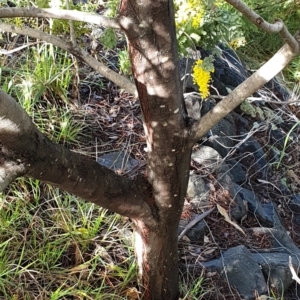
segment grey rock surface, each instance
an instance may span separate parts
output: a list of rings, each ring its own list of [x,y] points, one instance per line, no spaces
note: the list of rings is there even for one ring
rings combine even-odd
[[[248,300],[255,300],[255,290],[260,295],[266,295],[268,292],[268,287],[263,273],[260,266],[251,253],[245,246],[242,245],[226,250],[219,259],[215,259],[207,262],[202,263],[204,267],[210,271],[218,272],[222,277],[230,283],[230,285],[236,288],[243,299]]]
[[[113,170],[124,170],[125,172],[129,171],[134,167],[138,165],[138,161],[130,157],[130,155],[124,152],[118,151],[114,152],[112,152],[104,154],[98,157],[97,162],[102,165]]]

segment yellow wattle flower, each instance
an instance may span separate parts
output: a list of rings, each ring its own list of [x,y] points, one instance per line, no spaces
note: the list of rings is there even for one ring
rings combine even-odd
[[[193,28],[197,29],[200,27],[202,19],[204,13],[204,9],[201,3],[200,4],[198,0],[186,0],[182,1],[175,1],[175,2],[178,6],[178,8],[176,12],[176,24],[180,26],[177,27],[183,26],[187,24],[191,24]]]
[[[211,74],[210,72],[205,70],[202,65],[203,64],[203,60],[199,59],[200,60],[197,60],[193,68],[193,79],[194,83],[198,85],[201,97],[204,99],[208,97],[210,93],[209,92],[209,83],[211,79]]]

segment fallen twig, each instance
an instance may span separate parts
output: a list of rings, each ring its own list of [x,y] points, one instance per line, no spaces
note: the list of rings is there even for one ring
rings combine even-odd
[[[300,283],[300,279],[297,274],[292,264],[292,259],[290,255],[289,257],[289,267],[292,274],[292,279],[294,279],[299,285]]]
[[[187,231],[188,231],[199,222],[211,213],[215,208],[214,206],[213,208],[212,208],[205,212],[200,215],[199,215],[193,219],[190,223],[188,223],[181,233],[180,233],[178,237],[178,241],[184,236]]]

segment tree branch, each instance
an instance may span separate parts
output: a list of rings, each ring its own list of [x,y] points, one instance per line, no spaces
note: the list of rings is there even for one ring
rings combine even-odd
[[[260,16],[248,7],[243,1],[237,0],[224,0],[227,2],[233,6],[233,7],[239,11],[249,20],[255,25],[259,28],[269,33],[279,33],[283,40],[291,47],[294,52],[298,52],[299,50],[298,49],[299,45],[297,41],[295,39],[289,32],[284,23],[282,20],[276,20],[274,24],[269,23],[266,21]]]
[[[228,95],[198,121],[193,125],[192,132],[195,143],[203,136],[216,124],[224,117],[237,107],[241,102],[263,86],[281,71],[285,68],[288,63],[299,53],[299,46],[296,52],[294,50],[289,44],[285,44],[277,53],[258,70],[254,73]],[[299,35],[295,35],[295,39],[299,42]]]
[[[17,27],[17,26],[1,22],[0,23],[0,30],[26,35],[45,41],[61,48],[67,51],[80,59],[84,61],[95,70],[113,82],[121,88],[125,90],[133,95],[137,97],[137,91],[135,86],[130,80],[125,77],[120,75],[101,63],[90,55],[85,51],[76,45],[72,45],[72,43],[63,41],[63,40],[57,37],[44,32],[27,27]]]
[[[98,25],[99,26],[108,27],[116,29],[120,29],[120,27],[117,19],[107,17],[93,13],[82,12],[75,10],[66,10],[54,8],[45,9],[41,9],[33,7],[29,8],[0,8],[0,18],[26,17],[38,17],[60,19],[77,21],[86,22],[92,24]]]
[[[38,130],[24,110],[11,97],[0,90],[0,187],[2,191],[14,178],[23,175],[34,178],[53,185],[82,198],[122,215],[133,219],[137,218],[141,219],[150,226],[155,223],[155,210],[150,206],[152,195],[146,181],[137,182],[118,175],[112,171],[100,165],[95,161],[88,159],[83,156],[68,150],[62,146],[53,143]]]

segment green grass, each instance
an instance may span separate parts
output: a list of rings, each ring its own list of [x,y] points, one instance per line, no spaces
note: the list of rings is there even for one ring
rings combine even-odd
[[[0,195],[0,299],[46,299],[128,299],[128,295],[135,294],[137,285],[136,270],[133,247],[133,237],[131,225],[128,220],[57,189],[33,179],[19,178],[4,192]],[[24,108],[41,131],[54,141],[81,152],[86,148],[84,142],[93,140],[87,115],[69,101],[72,96],[69,92],[75,68],[69,55],[50,45],[43,44],[33,49],[29,49],[12,58],[8,64],[4,63],[0,69],[0,81],[3,90],[11,94]]]
[[[126,299],[127,290],[136,286],[136,270],[132,242],[132,232],[129,222],[120,217],[92,204],[87,203],[57,189],[30,179],[19,179],[0,197],[0,299]]]

